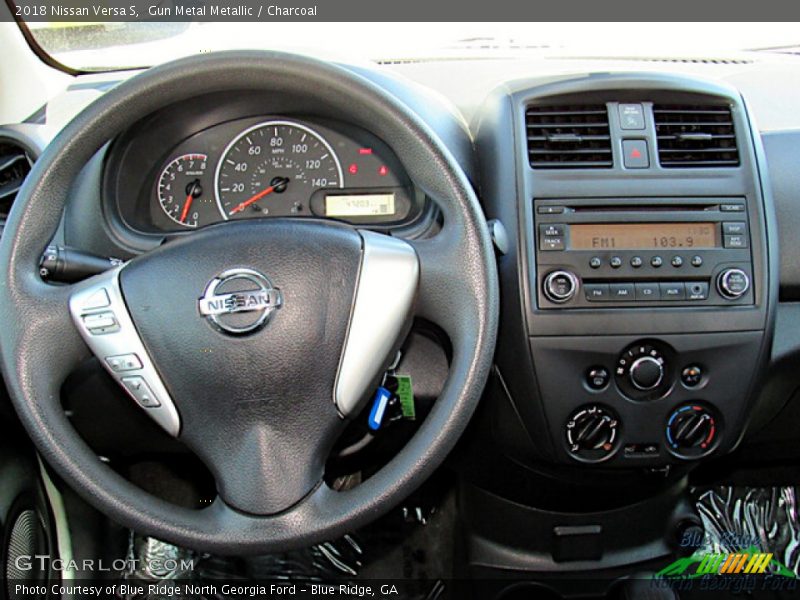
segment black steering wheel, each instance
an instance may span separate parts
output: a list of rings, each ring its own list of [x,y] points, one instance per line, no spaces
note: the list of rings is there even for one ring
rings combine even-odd
[[[121,84],[87,107],[56,137],[36,163],[16,201],[0,242],[0,259],[5,277],[0,284],[1,343],[3,375],[20,418],[43,458],[90,503],[116,521],[136,531],[199,550],[232,554],[278,551],[331,539],[379,516],[415,489],[443,460],[467,425],[484,387],[494,352],[498,315],[498,283],[490,237],[475,194],[460,167],[432,131],[404,105],[362,77],[346,69],[307,58],[271,52],[228,52],[192,57],[153,68]],[[411,242],[330,222],[301,219],[255,219],[217,224],[170,242],[111,271],[71,286],[48,285],[39,276],[39,258],[57,229],[71,184],[83,166],[105,143],[136,122],[170,104],[211,92],[278,92],[297,97],[314,93],[339,118],[367,129],[389,143],[417,184],[438,202],[444,219],[441,230],[429,239]],[[90,351],[156,422],[191,448],[209,468],[217,480],[218,498],[201,511],[182,508],[147,494],[102,463],[71,426],[59,403],[61,384]],[[415,315],[438,324],[450,338],[452,353],[449,376],[442,393],[412,439],[384,468],[354,489],[337,493],[322,482],[325,459],[348,419],[359,413]]]

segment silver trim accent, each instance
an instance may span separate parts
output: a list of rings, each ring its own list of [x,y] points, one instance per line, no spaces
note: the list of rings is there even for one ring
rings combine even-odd
[[[551,302],[559,304],[567,302],[575,296],[579,289],[580,285],[578,280],[575,275],[568,271],[562,270],[557,270],[548,274],[543,283],[543,290],[544,294]],[[565,295],[560,295],[553,292],[550,286],[551,283],[554,278],[561,275],[565,276],[570,280],[572,287],[569,293]]]
[[[97,275],[76,285],[69,301],[69,309],[75,325],[89,348],[96,355],[103,366],[135,402],[135,397],[122,383],[122,377],[142,376],[160,405],[147,408],[139,407],[171,435],[177,437],[180,431],[180,419],[176,408],[171,398],[147,352],[131,318],[124,300],[119,283],[119,274],[124,266],[118,267]],[[96,334],[91,332],[84,324],[84,317],[103,312],[113,312],[118,325],[117,330]],[[135,353],[142,362],[142,368],[117,373],[112,370],[105,359],[108,357]],[[102,308],[86,308],[88,300],[105,289],[110,301],[110,305]]]
[[[663,380],[664,374],[664,366],[656,359],[649,356],[645,356],[637,359],[633,362],[629,370],[629,377],[632,385],[639,390],[644,391],[652,390],[658,387]],[[654,385],[648,387],[639,385],[635,380],[633,374],[635,369],[642,365],[645,361],[656,363],[659,368],[660,372],[658,379]]]
[[[225,271],[209,282],[202,297],[198,301],[198,307],[199,313],[215,326],[228,333],[239,334],[251,332],[265,324],[269,319],[274,311],[282,305],[283,299],[281,291],[273,285],[270,279],[264,275],[252,269],[244,268],[234,268]],[[234,313],[262,311],[260,316],[251,324],[239,327],[227,324],[220,320],[220,316]],[[230,281],[241,279],[249,282],[258,287],[258,290],[241,291],[216,295],[216,291],[219,286]]]
[[[402,240],[373,232],[359,230],[363,240],[362,262],[347,336],[335,383],[334,401],[340,413],[345,416],[355,411],[392,351],[411,313],[419,282],[419,260],[412,246]]]
[[[735,268],[729,268],[722,272],[717,279],[717,291],[725,298],[731,300],[735,300],[746,294],[750,287],[750,279],[746,272],[741,269]],[[745,283],[744,289],[740,292],[734,292],[730,290],[727,280],[728,276],[735,273],[741,274],[744,277]]]

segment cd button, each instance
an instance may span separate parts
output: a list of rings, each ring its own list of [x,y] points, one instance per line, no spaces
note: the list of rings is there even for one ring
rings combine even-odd
[[[608,301],[610,298],[609,284],[587,284],[584,286],[586,299],[591,302],[595,302]]]
[[[634,284],[610,284],[610,295],[612,301],[634,301],[635,291]]]
[[[658,301],[660,298],[660,289],[658,283],[635,283],[635,299],[638,301]]]
[[[685,298],[685,285],[681,282],[675,283],[659,283],[661,300],[669,301],[684,300]]]

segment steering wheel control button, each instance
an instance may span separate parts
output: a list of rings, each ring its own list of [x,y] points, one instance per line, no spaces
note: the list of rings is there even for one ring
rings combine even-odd
[[[604,367],[600,366],[589,368],[586,377],[586,383],[589,388],[595,391],[599,391],[607,387],[610,379],[609,371]]]
[[[82,318],[83,324],[90,333],[94,335],[103,335],[119,331],[119,325],[113,312],[109,311],[102,312],[85,315]]]
[[[618,104],[618,111],[620,122],[620,128],[623,130],[645,130],[645,121],[643,105],[636,103],[634,104]]]
[[[125,265],[121,265],[76,284],[69,300],[69,308],[73,321],[88,347],[117,382],[156,423],[172,436],[178,436],[181,428],[178,412],[140,337],[137,329],[132,320],[120,288],[119,275]]]
[[[663,265],[663,260],[661,256],[653,256],[650,261],[651,266],[655,268],[659,268]]]
[[[690,262],[693,267],[698,268],[702,266],[703,264],[703,259],[700,255],[696,255],[692,257]]]
[[[615,269],[622,267],[623,261],[619,256],[615,256],[610,259],[610,266]]]
[[[696,387],[701,383],[704,374],[702,368],[697,365],[691,365],[686,367],[685,367],[681,373],[681,380],[686,387]]]
[[[623,163],[625,168],[634,169],[648,168],[650,166],[648,150],[648,145],[646,140],[622,140],[623,158]]]
[[[565,435],[568,452],[575,458],[587,462],[599,462],[607,459],[616,451],[619,434],[619,420],[615,413],[608,408],[595,405],[590,405],[579,409],[571,415],[565,425]]]
[[[101,288],[94,293],[88,298],[87,298],[82,307],[83,311],[88,311],[110,307],[110,301],[107,290],[105,288]]]
[[[683,257],[677,255],[671,258],[671,265],[676,268],[680,268],[683,264]]]
[[[679,407],[672,412],[667,421],[665,434],[670,451],[678,457],[690,459],[705,456],[713,450],[718,436],[718,429],[716,417],[710,409],[699,403],[689,403]]]
[[[610,289],[608,284],[586,284],[584,287],[585,296],[588,302],[604,302],[610,300]]]
[[[124,372],[141,369],[143,365],[137,354],[127,354],[109,357],[105,358],[106,362],[113,372]]]
[[[670,349],[663,344],[654,341],[634,344],[625,349],[618,358],[614,374],[619,389],[628,397],[635,400],[653,400],[664,395],[670,386],[672,376],[667,357],[673,354]]]
[[[544,280],[543,288],[543,292],[547,299],[554,303],[565,303],[572,299],[575,295],[579,287],[579,283],[576,277],[571,272],[560,270],[551,272]]]
[[[686,282],[685,287],[686,299],[693,301],[700,301],[708,299],[709,287],[708,282]]]
[[[636,301],[656,301],[660,300],[660,289],[658,283],[635,283],[635,297]]]
[[[732,300],[738,299],[746,293],[750,286],[749,276],[742,270],[737,268],[729,268],[722,272],[717,279],[717,290],[721,296],[727,299]]]
[[[144,378],[140,376],[126,377],[122,378],[122,383],[132,396],[142,407],[149,408],[159,407],[160,403],[151,390]]]
[[[635,256],[630,259],[630,263],[631,267],[635,268],[639,268],[643,265],[643,261],[641,257],[639,256]]]
[[[661,362],[656,358],[649,356],[644,356],[635,360],[630,367],[629,376],[633,385],[639,390],[648,391],[654,389],[662,382],[664,374],[664,370]]]

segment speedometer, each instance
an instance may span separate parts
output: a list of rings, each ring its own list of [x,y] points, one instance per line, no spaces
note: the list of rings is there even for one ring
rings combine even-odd
[[[240,133],[226,148],[216,169],[215,184],[218,207],[224,219],[264,216],[281,216],[308,213],[310,198],[318,189],[343,187],[343,176],[340,162],[332,147],[321,135],[305,125],[288,121],[268,121],[251,127]]]

